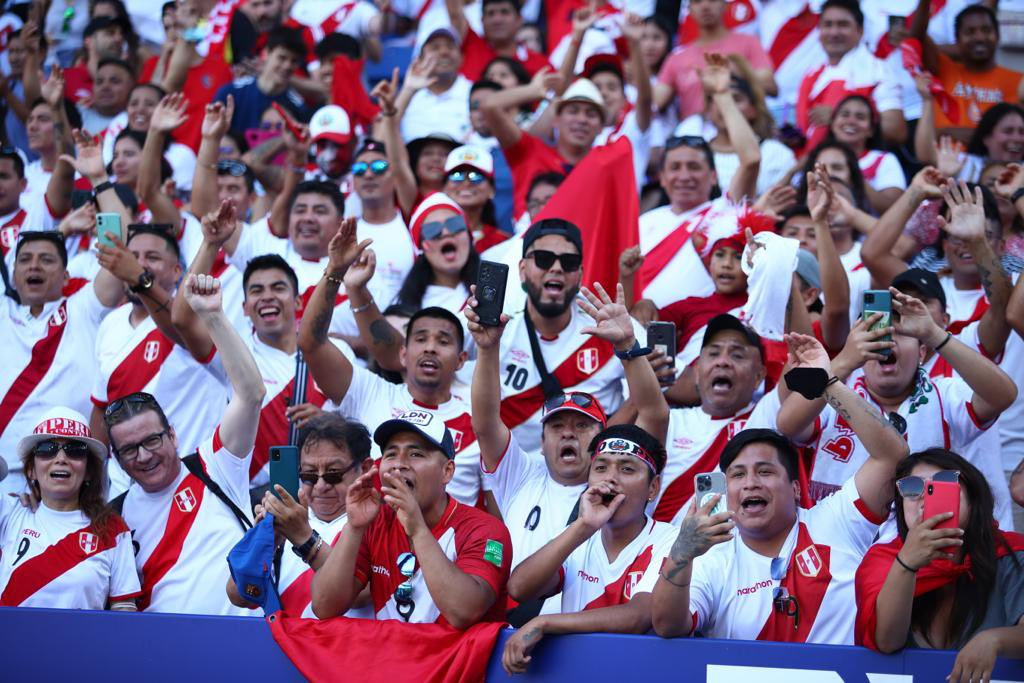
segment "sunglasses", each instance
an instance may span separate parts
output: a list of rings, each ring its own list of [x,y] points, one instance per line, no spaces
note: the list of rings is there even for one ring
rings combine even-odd
[[[455,183],[461,183],[467,180],[474,185],[482,184],[486,179],[485,175],[475,170],[465,171],[457,170],[450,173],[447,177],[450,182]]]
[[[897,490],[903,498],[913,500],[920,498],[924,493],[926,485],[930,481],[937,482],[956,483],[959,479],[959,471],[951,470],[942,470],[937,472],[927,479],[916,475],[910,475],[899,479],[896,483]]]
[[[115,400],[108,405],[104,412],[104,418],[108,419],[127,407],[132,406],[159,406],[156,400],[151,394],[144,392],[136,392]]]
[[[582,256],[579,254],[567,253],[557,254],[553,252],[545,250],[535,250],[524,257],[531,258],[535,261],[536,266],[544,270],[549,270],[554,264],[556,260],[560,263],[563,271],[567,273],[577,272],[582,264]]]
[[[78,441],[70,441],[62,443],[52,440],[38,442],[33,450],[33,454],[36,459],[43,460],[49,460],[54,458],[59,451],[63,450],[67,458],[74,460],[83,460],[89,455],[89,447],[86,443]]]
[[[704,150],[710,148],[708,143],[702,136],[688,135],[672,136],[666,140],[665,147],[666,151],[682,146]]]
[[[341,470],[334,470],[322,473],[310,472],[300,472],[298,478],[303,485],[315,486],[320,479],[330,486],[334,486],[342,482],[345,475],[361,463],[356,462]]]
[[[451,236],[453,236],[468,230],[464,217],[459,215],[454,215],[442,221],[435,221],[424,223],[421,228],[421,236],[423,240],[431,241],[440,238],[446,229]]]
[[[387,172],[390,166],[388,161],[379,159],[369,163],[363,162],[357,162],[352,165],[351,170],[353,175],[357,177],[363,177],[368,171],[377,177]]]
[[[563,406],[566,402],[570,402],[581,408],[587,409],[597,404],[591,395],[577,392],[573,392],[566,394],[556,395],[546,400],[544,404],[544,415],[552,411]]]
[[[773,589],[773,604],[775,611],[786,617],[792,617],[794,620],[794,629],[798,629],[799,619],[799,604],[795,596],[790,595],[787,588],[782,586],[779,586]],[[786,574],[787,562],[784,558],[776,557],[771,561],[771,578],[774,580],[782,581]]]
[[[248,170],[247,165],[242,162],[234,160],[222,160],[217,162],[216,169],[220,174],[227,174],[233,177],[243,177]]]
[[[415,608],[415,603],[412,598],[413,594],[413,588],[411,579],[415,572],[416,560],[415,556],[411,553],[403,553],[399,558],[397,563],[399,571],[406,580],[396,587],[394,594],[397,609],[400,615],[404,620],[408,621]]]

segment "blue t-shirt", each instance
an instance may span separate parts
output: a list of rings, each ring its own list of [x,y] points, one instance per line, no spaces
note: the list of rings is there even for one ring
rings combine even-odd
[[[248,129],[259,128],[262,115],[272,102],[277,102],[303,123],[308,121],[310,114],[301,96],[291,88],[276,96],[269,96],[260,91],[255,77],[247,77],[232,82],[220,88],[214,96],[214,101],[225,102],[228,94],[233,96],[235,109],[230,129],[243,134]]]

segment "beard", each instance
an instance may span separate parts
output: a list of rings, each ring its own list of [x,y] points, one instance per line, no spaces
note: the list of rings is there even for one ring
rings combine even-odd
[[[556,318],[565,313],[579,292],[579,285],[565,289],[563,299],[556,302],[549,301],[545,302],[541,300],[542,294],[542,288],[528,281],[523,284],[529,299],[536,311],[544,318]]]

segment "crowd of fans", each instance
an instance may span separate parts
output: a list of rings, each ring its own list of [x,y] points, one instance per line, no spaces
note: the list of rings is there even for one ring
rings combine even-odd
[[[906,646],[959,649],[951,680],[986,681],[997,656],[1024,657],[1024,536],[1024,362],[1024,80],[1000,60],[1024,44],[1014,3],[740,0],[225,0],[7,0],[0,22],[4,146],[0,147],[0,267],[3,277],[0,386],[0,605],[254,615],[251,588],[235,581],[224,558],[251,525],[272,514],[280,606],[290,617],[391,619],[456,627],[506,620],[519,629],[502,653],[506,670],[522,673],[545,634],[609,632],[865,645],[888,653]],[[585,181],[609,172],[632,205],[614,225],[577,224],[562,208],[605,202]],[[475,284],[482,260],[510,265],[502,316],[485,324]],[[298,497],[270,481],[271,447],[298,446]],[[939,482],[958,485],[959,511],[925,517],[926,500]],[[651,322],[672,323],[671,343],[648,344]],[[695,492],[695,476],[711,473],[720,487]],[[587,270],[595,262],[611,263],[611,280]]]

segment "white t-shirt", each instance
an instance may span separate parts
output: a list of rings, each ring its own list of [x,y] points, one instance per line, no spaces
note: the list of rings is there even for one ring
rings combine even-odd
[[[0,502],[0,606],[103,610],[108,602],[132,600],[140,594],[139,581],[135,568],[130,532],[122,520],[114,515],[108,523],[108,538],[102,538],[92,529],[88,517],[81,511],[55,511],[41,503],[34,513],[14,498],[3,496]],[[40,587],[36,587],[41,578],[47,579]]]
[[[812,67],[804,75],[804,80],[811,79],[811,85],[807,95],[812,99],[816,97],[832,82],[841,82],[846,91],[871,89],[870,96],[879,112],[898,110],[902,111],[903,103],[902,89],[895,75],[887,64],[870,53],[862,43],[843,56],[837,65],[830,65],[824,60],[818,65]],[[798,86],[803,88],[803,80]]]
[[[239,522],[231,510],[182,464],[180,472],[173,482],[161,491],[150,493],[136,485],[129,488],[123,507],[123,516],[137,545],[136,564],[141,576],[143,593],[139,608],[154,612],[248,616],[253,611],[231,605],[225,591],[229,574],[226,556],[243,535]],[[248,469],[251,453],[240,458],[226,450],[220,441],[219,429],[199,447],[200,458],[208,474],[237,506],[251,518]]]
[[[784,178],[796,163],[796,157],[790,148],[777,140],[770,138],[760,141],[761,161],[755,191],[758,196],[765,193]],[[729,187],[735,174],[739,168],[740,160],[738,155],[734,152],[727,153],[719,152],[714,152],[715,169],[718,180],[719,187],[724,188]]]
[[[637,297],[652,300],[659,309],[684,298],[708,296],[715,292],[714,283],[689,237],[675,251],[660,271],[643,290],[637,292]],[[699,226],[705,210],[711,211],[715,205],[724,207],[725,199],[719,198],[683,214],[675,214],[670,206],[660,207],[644,213],[639,217],[639,243],[642,254],[649,256],[653,250],[664,251],[673,243],[671,235],[677,230],[688,230],[691,236]]]
[[[894,154],[881,150],[868,150],[859,157],[858,163],[866,181],[870,184],[872,188],[879,191],[890,188],[906,189],[907,184],[905,175],[899,162]]]
[[[797,508],[797,519],[780,553],[786,568],[785,579],[772,579],[772,558],[761,555],[748,548],[738,531],[732,540],[715,546],[694,561],[690,586],[690,607],[695,619],[695,629],[706,637],[739,640],[762,639],[759,635],[770,616],[782,620],[782,637],[764,638],[834,645],[853,645],[856,608],[854,581],[855,573],[878,529],[878,521],[866,517],[852,478],[838,492],[809,510]],[[785,618],[773,608],[773,593],[775,588],[791,580],[797,581],[798,590],[788,589],[799,605],[799,630],[794,629],[792,617]]]
[[[426,88],[417,91],[411,99],[401,122],[401,132],[403,140],[407,142],[436,133],[447,134],[457,141],[464,142],[473,132],[469,116],[469,94],[472,83],[464,76],[460,74],[449,89],[437,95]]]
[[[338,0],[329,1],[319,0],[296,0],[292,5],[289,17],[309,28],[315,41],[320,42],[326,37],[325,22],[329,22],[327,28],[334,27],[333,32],[348,34],[359,41],[368,35],[371,20],[380,14],[380,10],[371,2]]]

